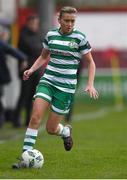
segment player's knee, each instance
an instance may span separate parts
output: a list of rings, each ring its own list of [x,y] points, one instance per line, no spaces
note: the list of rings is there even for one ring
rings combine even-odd
[[[55,127],[51,127],[47,125],[46,128],[46,129],[48,133],[54,135],[52,134],[57,134],[57,129]]]

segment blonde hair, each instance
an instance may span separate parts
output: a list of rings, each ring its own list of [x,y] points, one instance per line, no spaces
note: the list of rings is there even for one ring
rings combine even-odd
[[[59,16],[60,19],[64,13],[71,13],[69,14],[73,13],[77,13],[77,12],[76,8],[68,6],[63,7],[60,11]]]

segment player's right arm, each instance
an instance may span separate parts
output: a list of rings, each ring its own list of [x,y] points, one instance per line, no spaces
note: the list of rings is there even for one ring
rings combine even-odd
[[[41,55],[37,58],[35,62],[31,67],[31,68],[25,71],[24,72],[23,76],[23,80],[28,80],[31,75],[45,63],[47,62],[45,61],[47,61],[50,54],[50,51],[47,49],[43,48]]]

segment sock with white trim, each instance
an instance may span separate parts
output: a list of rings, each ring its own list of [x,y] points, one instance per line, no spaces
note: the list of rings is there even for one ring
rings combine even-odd
[[[59,129],[60,127],[58,134],[58,135],[62,137],[66,137],[70,136],[70,131],[69,127],[65,126],[63,126],[63,125],[59,123]]]
[[[23,151],[30,149],[33,149],[34,144],[35,144],[38,133],[38,130],[36,129],[27,128],[24,140],[23,149]]]

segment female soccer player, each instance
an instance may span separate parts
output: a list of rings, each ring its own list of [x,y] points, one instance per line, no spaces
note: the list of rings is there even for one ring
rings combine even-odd
[[[50,60],[47,66],[44,74],[41,78],[36,90],[34,97],[33,109],[31,117],[26,133],[24,140],[23,151],[33,149],[34,144],[35,144],[39,126],[46,110],[50,107],[51,110],[46,124],[46,129],[49,134],[55,135],[59,135],[63,139],[65,150],[70,151],[73,145],[73,142],[71,132],[72,129],[70,125],[64,126],[60,123],[66,113],[68,113],[72,102],[73,96],[75,92],[77,81],[77,71],[79,63],[82,58],[88,62],[88,82],[86,86],[85,91],[89,93],[90,97],[98,98],[98,93],[94,87],[95,65],[91,53],[91,47],[84,34],[74,28],[76,17],[77,10],[72,7],[63,7],[60,12],[58,20],[60,27],[57,29],[48,32],[43,43],[43,49],[41,55],[37,59],[30,69],[25,71],[23,77],[24,80],[28,80],[33,73],[40,67],[44,64],[50,55]],[[22,168],[21,160],[19,163],[13,165],[13,168]]]

